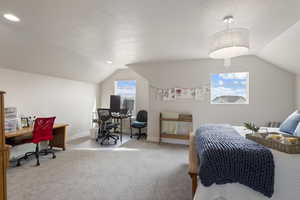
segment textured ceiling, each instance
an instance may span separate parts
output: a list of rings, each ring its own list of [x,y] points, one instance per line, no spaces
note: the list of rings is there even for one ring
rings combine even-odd
[[[116,70],[123,67],[127,64],[139,62],[165,60],[207,58],[209,47],[209,36],[225,28],[221,20],[227,14],[235,15],[236,20],[234,26],[249,28],[251,32],[251,54],[260,54],[260,50],[277,38],[300,19],[300,0],[172,0],[0,0],[0,14],[10,12],[15,14],[21,18],[21,22],[17,24],[10,23],[1,18],[0,23],[0,67],[8,68],[78,80],[93,82],[100,82]],[[266,49],[267,53],[263,54],[268,60],[272,58]],[[113,60],[113,65],[106,64],[106,60]]]

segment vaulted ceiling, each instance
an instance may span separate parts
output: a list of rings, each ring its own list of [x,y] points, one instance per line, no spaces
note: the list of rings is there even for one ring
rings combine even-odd
[[[262,58],[271,62],[276,65],[281,67],[289,71],[293,72],[300,75],[300,37],[299,39],[300,33],[300,21],[294,25],[289,28],[273,40],[260,51],[258,55]]]
[[[178,0],[0,0],[0,67],[90,82],[100,82],[117,69],[122,68],[131,63],[151,61],[208,58],[209,42],[209,37],[216,32],[225,28],[221,19],[229,13],[236,18],[234,26],[249,28],[251,33],[251,54],[257,55],[281,67],[294,72],[300,73],[297,64],[300,60],[297,34],[300,34],[299,14],[300,0]],[[13,13],[21,18],[21,23],[11,23],[2,18],[3,13]],[[107,64],[106,60],[112,60],[114,64]]]

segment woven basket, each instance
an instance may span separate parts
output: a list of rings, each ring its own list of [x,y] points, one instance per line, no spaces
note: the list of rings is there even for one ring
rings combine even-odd
[[[286,137],[291,138],[295,138],[299,141],[295,144],[287,144],[282,142],[278,140],[271,139],[267,139],[263,137],[261,137],[251,134],[246,134],[246,138],[256,142],[260,144],[269,148],[290,154],[300,154],[300,137],[293,136],[287,135],[280,135],[285,138]],[[268,133],[271,134],[279,134],[277,133]]]

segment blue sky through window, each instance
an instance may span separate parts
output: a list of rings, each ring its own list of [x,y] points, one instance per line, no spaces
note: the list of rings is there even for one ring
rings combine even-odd
[[[249,74],[246,72],[242,72],[238,73],[228,73],[212,74],[211,77],[211,102],[214,103],[248,103],[248,80]]]
[[[134,80],[120,80],[115,82],[115,94],[124,97],[129,97],[134,98],[136,94],[136,81]]]

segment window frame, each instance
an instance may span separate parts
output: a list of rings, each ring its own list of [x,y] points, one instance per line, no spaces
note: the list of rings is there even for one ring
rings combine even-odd
[[[122,81],[135,81],[135,88],[134,103],[134,107],[132,111],[133,115],[134,114],[136,110],[136,106],[137,92],[137,80],[135,79],[118,79],[114,81],[114,95],[118,95],[121,96],[121,100],[122,100],[122,96],[118,94],[117,93],[117,82]],[[123,106],[122,104],[124,103],[122,102],[121,101],[121,106]]]
[[[249,105],[250,103],[250,72],[245,72],[245,71],[243,72],[228,72],[212,73],[210,75],[210,100],[209,98],[210,104],[215,105]],[[244,103],[232,103],[228,102],[224,103],[214,103],[212,98],[212,76],[216,74],[233,74],[235,73],[246,73],[247,75],[246,84],[245,82],[246,86],[246,102]]]

